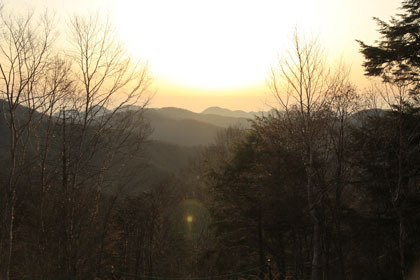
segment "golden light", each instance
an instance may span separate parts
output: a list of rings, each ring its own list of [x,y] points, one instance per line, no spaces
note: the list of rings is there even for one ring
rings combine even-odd
[[[316,5],[310,0],[289,1],[269,0],[157,0],[150,1],[131,0],[119,0],[114,13],[118,28],[131,53],[149,61],[153,76],[171,83],[199,89],[208,89],[213,90],[242,88],[258,84],[264,83],[271,64],[276,61],[278,52],[285,48],[285,44],[290,41],[294,25],[303,26],[302,21],[310,22],[316,13]]]
[[[191,224],[194,220],[194,217],[191,215],[187,215],[186,219],[187,223]]]

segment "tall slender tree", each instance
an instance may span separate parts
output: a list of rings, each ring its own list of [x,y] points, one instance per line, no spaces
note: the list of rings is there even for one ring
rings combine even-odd
[[[295,140],[298,144],[298,150],[305,165],[306,173],[306,189],[307,193],[308,207],[313,223],[313,240],[312,263],[311,280],[320,280],[322,277],[322,264],[323,256],[321,235],[322,233],[322,223],[321,206],[323,199],[323,192],[320,187],[316,182],[317,171],[315,166],[316,156],[321,150],[324,129],[326,123],[322,120],[325,116],[328,103],[326,98],[329,91],[328,74],[328,69],[326,68],[322,49],[315,40],[309,41],[301,40],[296,31],[293,43],[293,50],[289,53],[289,57],[280,63],[278,71],[273,70],[271,77],[271,88],[287,118],[291,125],[288,127],[294,130],[289,134],[295,136]]]
[[[16,206],[18,193],[18,187],[22,182],[22,177],[27,171],[27,154],[31,132],[34,124],[39,116],[37,111],[46,106],[44,102],[47,98],[44,92],[40,92],[38,88],[43,87],[44,79],[48,66],[48,62],[51,56],[53,37],[52,23],[47,16],[37,17],[31,13],[22,17],[14,17],[3,10],[0,15],[0,98],[3,99],[1,111],[8,128],[8,159],[9,163],[7,180],[4,191],[4,203],[1,207],[2,219],[0,239],[1,263],[5,265],[1,266],[1,278],[9,279],[12,261],[15,227]]]

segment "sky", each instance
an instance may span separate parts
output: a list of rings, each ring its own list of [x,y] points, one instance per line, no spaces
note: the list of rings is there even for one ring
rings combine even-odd
[[[236,110],[255,111],[263,110],[277,106],[268,86],[268,75],[271,66],[275,66],[291,46],[292,35],[296,28],[302,36],[310,38],[316,37],[325,51],[326,58],[331,65],[343,61],[351,70],[351,80],[362,91],[370,82],[364,77],[361,65],[363,61],[356,39],[372,44],[378,38],[377,27],[372,18],[377,17],[386,21],[398,12],[401,0],[205,0],[4,0],[6,7],[16,10],[30,9],[37,11],[49,10],[55,13],[63,26],[68,18],[74,14],[85,15],[99,11],[109,16],[121,39],[133,57],[147,62],[153,82],[149,91],[154,94],[150,104],[151,107],[180,107],[199,112],[210,106],[218,106]]]

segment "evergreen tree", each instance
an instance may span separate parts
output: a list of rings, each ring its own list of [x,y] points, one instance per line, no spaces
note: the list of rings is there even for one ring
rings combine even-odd
[[[389,23],[374,17],[379,27],[378,31],[381,35],[381,39],[376,41],[374,45],[369,45],[359,40],[361,51],[365,58],[364,67],[368,76],[379,76],[386,82],[408,84],[413,86],[413,92],[420,89],[420,16],[420,2],[417,0],[404,0],[401,8],[404,12],[391,18]]]

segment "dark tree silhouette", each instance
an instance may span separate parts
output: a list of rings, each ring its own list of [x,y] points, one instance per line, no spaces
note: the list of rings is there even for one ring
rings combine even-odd
[[[395,17],[392,17],[389,23],[378,18],[374,18],[378,25],[381,39],[377,40],[374,45],[369,45],[359,40],[361,51],[365,58],[364,67],[368,76],[379,76],[386,82],[409,84],[413,85],[413,91],[420,89],[420,55],[420,2],[416,0],[406,0],[402,2],[402,9],[404,13],[399,14]]]
[[[392,193],[392,204],[399,219],[399,253],[401,277],[405,279],[407,266],[406,257],[406,241],[407,229],[406,216],[404,212],[407,194],[409,190],[404,179],[411,171],[405,164],[413,149],[407,145],[407,139],[411,138],[414,129],[407,131],[406,127],[410,125],[412,120],[407,120],[406,115],[413,115],[419,110],[414,106],[418,101],[417,96],[420,86],[419,82],[420,58],[420,2],[413,0],[404,0],[401,8],[404,12],[392,18],[389,23],[376,18],[381,36],[380,40],[376,41],[374,45],[368,45],[361,41],[358,41],[365,59],[363,65],[368,76],[377,76],[382,78],[385,86],[382,95],[385,101],[396,114],[395,129],[398,133],[398,141],[396,147],[396,158],[398,163],[395,167],[397,171],[397,179],[394,183],[395,187]]]

